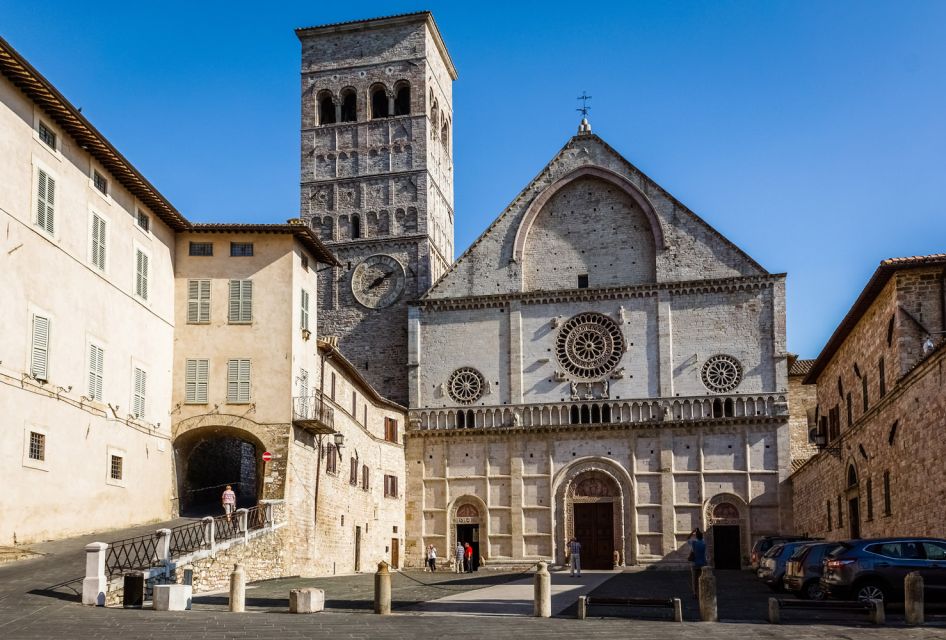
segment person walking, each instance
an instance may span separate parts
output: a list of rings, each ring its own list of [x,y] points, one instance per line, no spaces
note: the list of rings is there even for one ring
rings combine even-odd
[[[229,523],[236,508],[236,497],[231,485],[227,485],[222,495],[221,500],[223,509]]]
[[[469,543],[464,543],[464,549],[465,571],[469,573],[473,571],[473,550]]]
[[[703,538],[703,532],[697,527],[691,533],[687,542],[690,548],[688,559],[691,564],[691,587],[694,597],[699,598],[699,578],[703,567],[707,565],[706,556],[706,544]]]
[[[437,551],[435,546],[431,544],[428,556],[428,560],[431,572],[436,572],[436,567]]]
[[[428,572],[430,569],[430,561],[429,563],[430,552],[432,545],[426,545],[423,555],[423,562],[424,572]]]
[[[568,543],[568,548],[570,560],[571,577],[581,577],[581,564],[580,560],[581,548],[581,543],[573,536]]]
[[[456,546],[455,553],[455,569],[456,573],[463,573],[464,557],[465,554],[463,545],[458,541]]]

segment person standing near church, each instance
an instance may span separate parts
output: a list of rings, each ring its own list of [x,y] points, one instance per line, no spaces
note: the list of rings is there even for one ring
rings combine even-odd
[[[698,600],[699,596],[699,578],[703,567],[707,565],[706,556],[706,544],[703,538],[703,532],[697,527],[691,533],[687,542],[690,548],[690,551],[688,559],[691,564],[691,587],[694,595]]]
[[[428,557],[428,562],[431,572],[436,572],[436,567],[437,551],[435,546],[431,545],[429,550]]]
[[[571,577],[581,577],[581,565],[580,561],[581,547],[581,543],[574,537],[572,537],[568,544],[568,548],[570,559]]]
[[[465,571],[468,572],[473,572],[473,550],[470,544],[468,542],[464,544],[464,549]]]
[[[222,506],[228,521],[230,521],[235,509],[236,501],[236,497],[231,485],[227,485],[221,496]]]
[[[464,548],[462,544],[458,541],[455,551],[455,561],[456,565],[455,568],[456,573],[463,573],[464,557]]]

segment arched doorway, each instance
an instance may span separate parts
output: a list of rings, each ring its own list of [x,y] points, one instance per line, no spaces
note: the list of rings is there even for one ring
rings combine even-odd
[[[852,462],[848,467],[846,489],[845,493],[848,504],[848,517],[850,538],[855,539],[860,538],[860,522],[859,499],[859,481],[857,471],[855,466]]]
[[[731,502],[721,502],[714,507],[712,513],[712,535],[714,543],[713,558],[713,566],[718,569],[741,569],[741,564],[739,511]]]
[[[237,508],[249,508],[256,505],[262,488],[261,457],[264,447],[255,438],[239,430],[216,429],[209,427],[185,433],[174,441],[180,514],[193,517],[222,514],[221,495],[227,485],[231,485],[237,495]]]
[[[588,471],[578,477],[571,487],[568,498],[569,507],[572,514],[572,534],[582,546],[581,553],[582,567],[589,569],[610,569],[615,566],[614,551],[618,550],[615,519],[620,512],[619,488],[614,480],[600,471]]]
[[[458,498],[451,509],[452,515],[451,521],[453,540],[447,540],[448,547],[442,556],[447,563],[455,558],[456,543],[463,545],[468,542],[473,550],[472,554],[473,570],[477,570],[482,558],[488,558],[489,550],[489,537],[487,510],[486,504],[476,496],[466,495]]]

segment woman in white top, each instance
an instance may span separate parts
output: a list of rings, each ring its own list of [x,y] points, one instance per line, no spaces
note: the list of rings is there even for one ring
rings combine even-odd
[[[435,546],[431,545],[428,552],[428,562],[431,572],[436,571],[436,564],[437,552]]]

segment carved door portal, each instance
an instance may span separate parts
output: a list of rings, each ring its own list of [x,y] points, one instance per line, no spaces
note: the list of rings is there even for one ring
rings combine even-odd
[[[612,569],[614,564],[613,555],[614,548],[613,511],[613,503],[609,502],[574,503],[574,536],[582,546],[581,557],[582,569]]]

